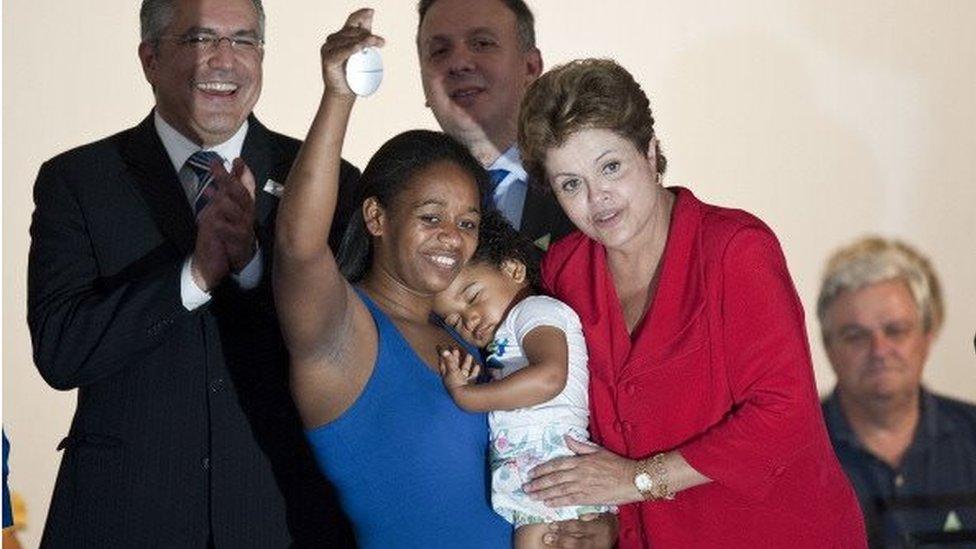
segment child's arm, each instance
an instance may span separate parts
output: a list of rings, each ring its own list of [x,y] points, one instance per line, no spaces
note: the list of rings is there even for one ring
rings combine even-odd
[[[439,365],[443,382],[451,396],[460,408],[472,412],[480,412],[524,408],[551,400],[561,392],[566,384],[568,372],[568,346],[564,332],[556,327],[542,325],[533,329],[520,341],[529,365],[499,380],[484,384],[472,384],[479,370],[469,355],[462,361],[458,350],[444,350],[440,352]]]

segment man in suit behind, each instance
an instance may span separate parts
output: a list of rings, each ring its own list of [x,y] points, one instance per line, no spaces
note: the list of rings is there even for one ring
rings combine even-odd
[[[535,43],[534,16],[523,0],[421,0],[418,5],[420,19],[417,44],[426,101],[443,130],[465,144],[488,171],[494,186],[489,199],[515,228],[541,249],[575,229],[542,181],[529,184],[516,144],[519,106],[527,88],[542,72],[543,64],[541,54]]]
[[[49,547],[263,547],[352,545],[352,534],[309,453],[288,389],[287,354],[280,337],[270,292],[271,237],[277,198],[300,142],[267,130],[250,114],[261,92],[264,14],[260,0],[142,0],[139,57],[155,97],[155,109],[138,126],[55,157],[43,165],[37,178],[29,267],[28,316],[36,364],[44,379],[57,390],[79,389],[78,403],[70,431],[59,447],[64,452],[42,544]],[[352,185],[358,174],[351,165],[343,164],[343,183]]]

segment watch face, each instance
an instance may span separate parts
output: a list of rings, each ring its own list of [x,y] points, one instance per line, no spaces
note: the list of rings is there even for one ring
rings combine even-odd
[[[643,472],[635,476],[634,481],[635,485],[639,491],[643,493],[651,490],[653,483],[650,474]]]

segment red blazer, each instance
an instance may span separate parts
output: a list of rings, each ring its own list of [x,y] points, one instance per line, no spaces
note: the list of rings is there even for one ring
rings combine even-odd
[[[675,500],[624,505],[620,510],[620,547],[866,547],[865,530],[857,500],[832,450],[818,402],[802,309],[777,240],[767,225],[748,213],[703,204],[687,189],[675,188],[675,202],[657,290],[649,309],[631,337],[626,327],[602,245],[577,231],[551,247],[542,265],[544,283],[551,294],[575,308],[582,321],[589,352],[591,429],[594,440],[614,452],[635,459],[677,449],[691,466],[714,481],[679,493]]]

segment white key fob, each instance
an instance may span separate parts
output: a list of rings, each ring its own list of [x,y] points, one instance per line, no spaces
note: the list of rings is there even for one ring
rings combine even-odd
[[[376,48],[368,47],[348,57],[345,66],[345,75],[346,81],[352,91],[358,96],[365,97],[374,93],[380,85],[383,75],[383,69],[381,56]]]

